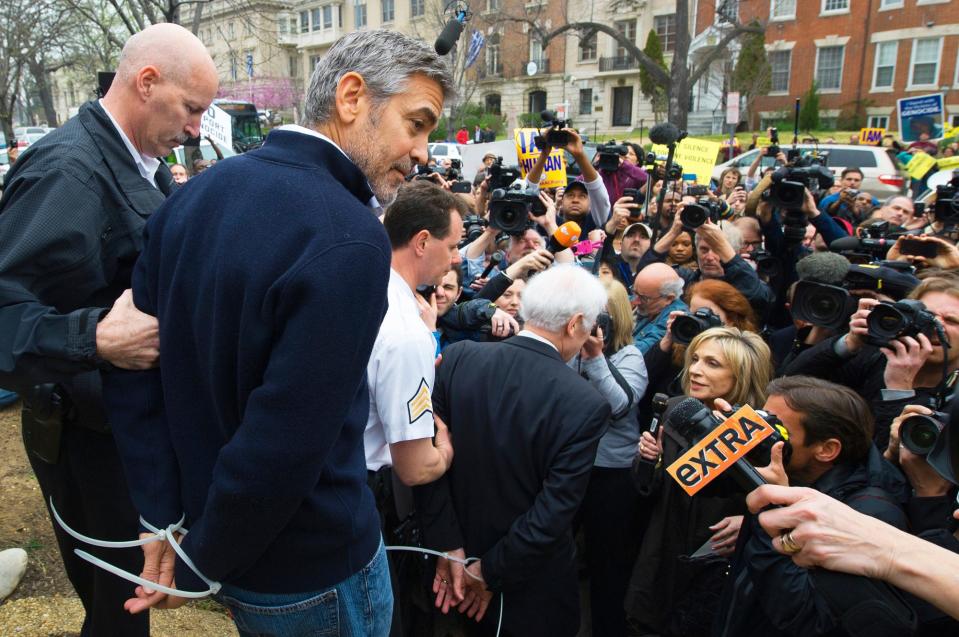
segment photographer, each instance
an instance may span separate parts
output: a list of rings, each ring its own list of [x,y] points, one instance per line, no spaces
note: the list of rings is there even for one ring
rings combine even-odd
[[[456,303],[462,292],[462,269],[453,267],[444,277],[442,282],[435,290],[435,304],[436,322],[433,333],[441,352],[449,344],[465,339],[482,340],[482,333],[486,332],[496,338],[504,338],[519,331],[519,326],[514,317],[500,309],[493,303],[496,299],[483,298],[482,293],[472,300]],[[483,290],[499,285],[494,278]],[[434,327],[427,322],[428,327]],[[500,277],[507,278],[501,273]]]
[[[569,364],[607,399],[613,411],[607,431],[600,440],[581,511],[584,533],[586,562],[589,576],[592,634],[613,637],[625,637],[626,631],[623,603],[632,564],[638,551],[641,532],[639,498],[632,484],[630,469],[639,439],[637,404],[648,388],[648,375],[641,355],[632,342],[633,318],[626,290],[617,280],[604,283],[608,296],[605,321],[587,340],[581,351]]]
[[[855,199],[860,193],[859,189],[864,178],[861,169],[854,167],[848,167],[842,171],[840,179],[841,190],[837,193],[826,196],[819,202],[819,211],[830,214],[834,218],[842,218],[854,224],[857,218],[854,212]]]
[[[903,529],[908,525],[903,508],[908,498],[907,486],[899,473],[881,457],[872,444],[872,422],[866,403],[851,390],[816,378],[798,376],[780,378],[770,383],[764,409],[777,416],[789,433],[791,456],[784,467],[782,450],[773,453],[770,466],[761,471],[768,481],[806,485],[836,498],[862,513]],[[752,515],[744,520],[723,595],[722,611],[713,634],[719,637],[839,635],[849,634],[835,611],[824,582],[777,551],[771,538]],[[851,585],[841,593],[847,603],[872,592]]]
[[[616,145],[612,142],[609,144],[600,146],[594,160],[599,162],[599,172],[610,201],[616,201],[623,197],[625,189],[640,189],[648,182],[648,175],[643,168],[627,159],[631,151],[635,155],[635,145]],[[609,170],[603,166],[601,154],[619,154],[618,167],[614,170]],[[642,154],[635,159],[637,163],[643,159]]]
[[[604,227],[610,215],[611,200],[599,174],[588,160],[581,137],[574,129],[566,128],[561,130],[568,135],[569,141],[564,148],[571,154],[581,170],[581,180],[571,181],[564,190],[559,212],[563,221],[576,221],[580,226],[584,237],[593,229]],[[531,189],[535,191],[539,190],[539,183],[552,147],[544,144],[537,160],[527,175],[526,179]],[[552,229],[546,228],[547,232],[551,233]]]
[[[944,401],[954,391],[955,373],[959,366],[959,347],[944,348],[938,336],[931,338],[922,333],[891,340],[886,346],[880,347],[866,343],[869,332],[869,314],[880,302],[871,298],[862,298],[850,320],[848,334],[825,340],[796,357],[784,370],[786,375],[803,374],[831,380],[856,390],[869,404],[876,418],[875,441],[880,450],[885,450],[889,442],[891,422],[907,403],[926,403],[930,400]],[[921,301],[940,324],[950,344],[959,344],[959,290],[954,281],[941,278],[928,278],[909,293],[908,299]]]
[[[695,230],[695,242],[698,270],[694,271],[681,267],[677,268],[678,273],[688,283],[711,278],[720,279],[728,283],[741,292],[750,302],[759,317],[765,317],[774,298],[769,285],[760,280],[756,272],[739,254],[741,247],[742,237],[737,229],[728,224],[720,226],[708,220]],[[684,230],[682,207],[675,215],[671,227],[644,256],[640,264],[641,268],[650,263],[665,261],[672,243]]]

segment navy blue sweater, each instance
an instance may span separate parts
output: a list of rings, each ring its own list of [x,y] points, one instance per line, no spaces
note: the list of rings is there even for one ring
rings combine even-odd
[[[181,544],[205,577],[259,592],[289,593],[321,590],[346,578],[368,564],[380,542],[379,521],[367,483],[362,435],[369,412],[365,368],[385,309],[391,251],[385,231],[366,203],[373,195],[362,173],[333,145],[299,132],[273,131],[261,149],[221,162],[177,191],[148,221],[143,251],[133,274],[136,307],[159,318],[161,347],[160,369],[149,372],[112,372],[104,376],[112,424],[137,509],[151,525],[165,526],[185,514],[189,533]],[[206,588],[179,559],[175,579],[183,591]]]

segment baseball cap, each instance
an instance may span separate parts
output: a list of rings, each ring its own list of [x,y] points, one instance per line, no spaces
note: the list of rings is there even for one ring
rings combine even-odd
[[[583,192],[589,193],[584,182],[579,180],[570,180],[565,188],[567,192],[574,187],[582,188]]]
[[[652,231],[650,227],[644,223],[639,222],[628,225],[624,230],[623,237],[625,237],[636,232],[640,232],[644,234],[647,239],[652,237]]]
[[[483,155],[482,161],[483,160],[484,161],[487,159],[491,159],[495,160],[497,157],[496,153],[488,152]]]

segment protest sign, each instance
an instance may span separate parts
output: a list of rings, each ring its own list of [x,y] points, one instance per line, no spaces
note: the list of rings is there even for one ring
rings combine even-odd
[[[920,134],[925,133],[929,134],[930,139],[940,139],[943,135],[944,114],[943,99],[942,93],[916,97],[897,99],[897,110],[900,135],[903,141],[908,142],[918,141]]]
[[[535,142],[535,138],[540,134],[537,128],[524,128],[522,129],[514,129],[514,137],[518,161],[522,176],[526,177],[540,155],[540,151]],[[563,149],[552,149],[545,165],[543,177],[539,184],[541,188],[548,188],[565,187],[567,183],[565,157]]]
[[[859,143],[865,145],[877,145],[881,144],[885,132],[885,128],[861,128],[859,135]]]
[[[227,112],[212,103],[202,116],[200,126],[200,137],[210,137],[219,147],[233,151],[232,135],[232,118]]]
[[[684,174],[695,174],[697,184],[708,185],[722,144],[718,142],[692,138],[686,138],[677,144],[674,160],[682,166]],[[664,145],[653,145],[652,151],[658,155],[664,155],[668,154],[668,148]]]
[[[935,158],[925,153],[920,152],[913,156],[906,166],[906,169],[910,177],[918,180],[923,178],[932,168],[936,167],[937,162]]]

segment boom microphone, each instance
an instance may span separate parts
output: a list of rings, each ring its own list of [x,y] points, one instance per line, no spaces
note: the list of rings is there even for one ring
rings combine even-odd
[[[581,228],[575,221],[568,221],[557,228],[548,241],[547,250],[553,254],[557,253],[572,247],[578,243],[581,232]]]
[[[799,260],[796,264],[795,268],[799,279],[830,285],[840,286],[845,278],[850,266],[849,260],[841,255],[831,252],[816,252]]]
[[[897,238],[880,239],[866,238],[860,238],[852,236],[837,238],[829,244],[829,249],[835,252],[854,251],[864,249],[881,249],[890,247],[896,243]]]
[[[446,24],[443,30],[437,38],[434,45],[435,52],[441,56],[448,54],[457,42],[461,34],[465,22],[468,18],[466,11],[457,11],[455,16]]]
[[[501,251],[495,251],[490,257],[489,263],[483,271],[479,278],[484,278],[488,277],[494,267],[498,266],[502,261],[504,257],[504,253]]]
[[[651,128],[649,132],[649,138],[654,144],[663,145],[667,145],[675,143],[681,138],[681,131],[674,125],[668,122],[664,122],[656,125]]]

